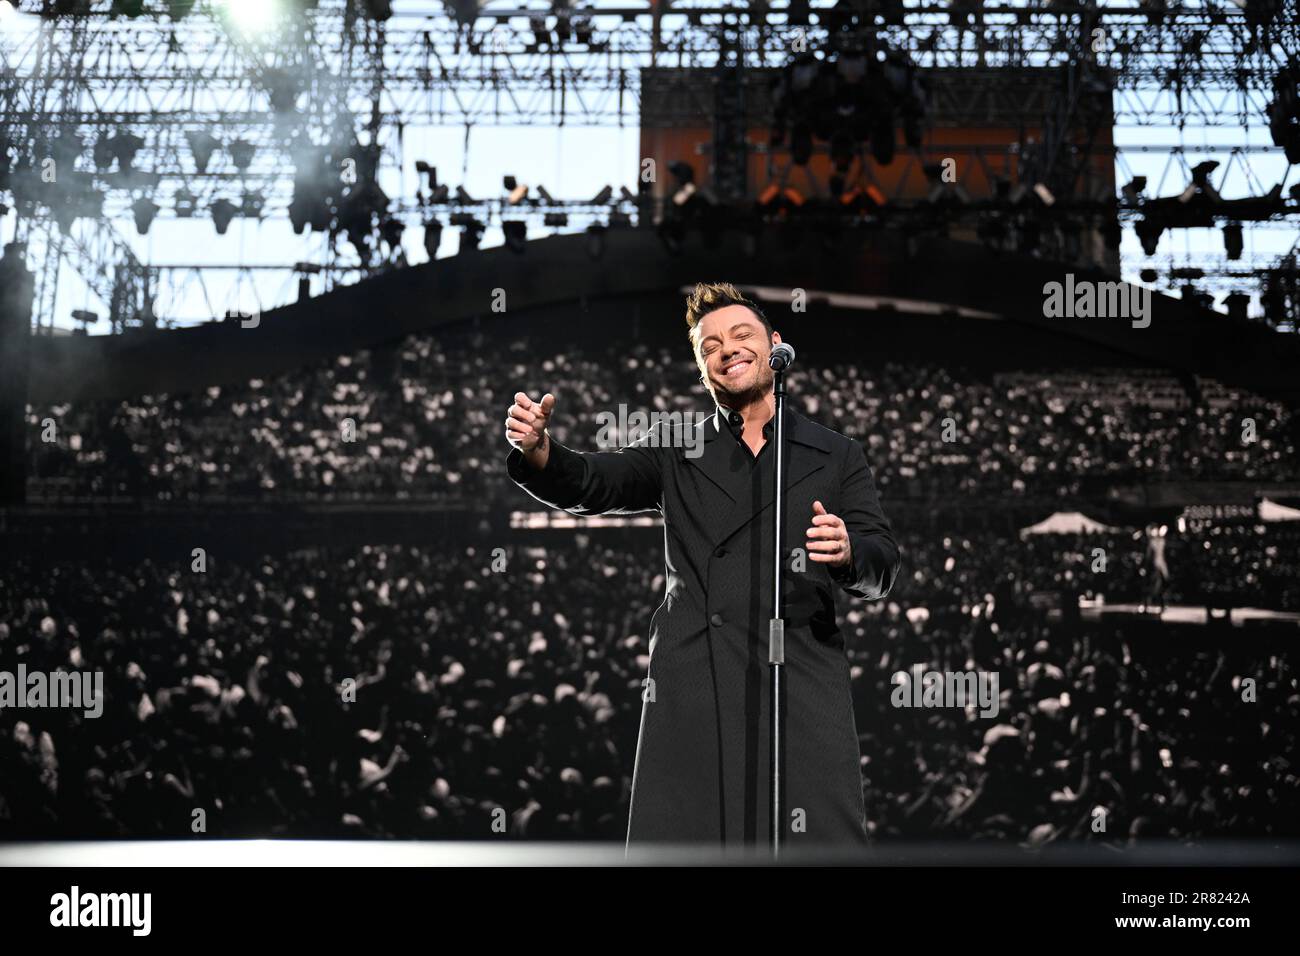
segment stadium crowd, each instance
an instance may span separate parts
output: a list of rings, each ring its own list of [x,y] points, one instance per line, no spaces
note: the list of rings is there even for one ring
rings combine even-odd
[[[0,670],[100,669],[105,673],[105,707],[98,719],[70,709],[0,710],[0,838],[147,836],[368,836],[492,839],[494,821],[516,838],[622,838],[647,657],[646,628],[665,584],[657,534],[605,531],[530,538],[503,546],[383,547],[298,552],[241,560],[213,555],[205,572],[182,563],[11,555],[0,578]],[[963,837],[1041,844],[1063,838],[1123,842],[1148,837],[1298,835],[1300,784],[1287,754],[1296,753],[1300,692],[1290,638],[1256,632],[1225,641],[1210,630],[1047,618],[1031,597],[1058,584],[1067,553],[1089,554],[1088,541],[1062,540],[1051,562],[1040,549],[954,536],[904,540],[905,572],[887,601],[841,603],[861,745],[868,820],[877,838]],[[967,710],[894,708],[890,675],[919,664],[928,670],[979,669],[999,674],[1002,709],[992,718]]]
[[[648,655],[647,626],[664,588],[659,532],[589,530],[512,535],[509,541],[277,550],[254,559],[214,554],[202,572],[174,559],[35,552],[0,557],[0,671],[102,670],[107,691],[101,718],[64,708],[0,709],[0,839],[187,835],[448,838],[622,839]],[[1223,628],[1098,621],[1079,614],[1079,600],[1300,611],[1300,530],[1245,520],[1168,533],[1157,562],[1144,529],[1026,536],[940,528],[900,528],[905,569],[886,602],[840,604],[860,737],[868,822],[876,838],[989,838],[1022,842],[1300,835],[1300,782],[1293,767],[1300,693],[1291,642],[1268,628],[1224,638]],[[602,413],[711,410],[683,351],[634,346],[616,359],[580,350],[547,356],[540,343],[517,337],[503,347],[473,335],[409,338],[393,353],[361,352],[269,381],[133,400],[28,408],[32,500],[121,499],[187,504],[215,500],[434,502],[457,508],[519,507],[524,496],[505,479],[502,422],[514,386],[558,393],[555,438],[580,450],[596,450]],[[889,500],[1071,499],[1104,484],[1176,479],[1294,481],[1294,424],[1285,406],[1216,383],[1125,369],[985,375],[925,366],[835,362],[795,370],[790,386],[807,415],[863,441],[888,510]],[[927,670],[979,670],[999,675],[1000,713],[893,707],[891,675],[918,665]]]
[[[588,350],[548,355],[541,344],[519,337],[503,348],[475,335],[438,338],[425,335],[407,338],[394,357],[364,351],[269,381],[119,402],[88,402],[29,408],[30,494],[35,501],[83,497],[181,501],[213,497],[313,499],[397,498],[465,504],[495,500],[505,490],[502,424],[515,387],[558,393],[555,438],[580,450],[597,449],[603,419],[619,410],[704,413],[713,410],[684,351],[633,346],[613,362]],[[957,494],[1075,496],[1090,482],[1190,479],[1289,480],[1295,478],[1294,426],[1286,406],[1245,392],[1138,371],[1022,374],[986,377],[932,367],[892,364],[873,368],[837,361],[791,372],[791,391],[809,416],[865,442],[883,493],[894,498]]]

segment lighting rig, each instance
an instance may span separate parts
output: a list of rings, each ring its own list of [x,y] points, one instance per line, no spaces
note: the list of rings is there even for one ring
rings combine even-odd
[[[1185,143],[1116,148],[1091,136],[1090,98],[1109,96],[1116,127],[1238,130],[1267,125],[1273,153],[1300,160],[1300,21],[1295,0],[1169,6],[1151,1],[1115,10],[1090,3],[859,2],[720,4],[628,3],[626,7],[414,0],[0,0],[0,233],[26,243],[37,270],[37,326],[53,325],[60,265],[74,267],[119,327],[165,312],[208,264],[139,261],[129,237],[147,235],[160,219],[208,219],[219,237],[237,220],[287,219],[297,233],[321,236],[321,288],[405,264],[404,230],[418,229],[426,254],[441,249],[444,230],[459,230],[459,249],[475,249],[489,225],[501,226],[508,249],[526,255],[528,238],[553,229],[585,229],[593,258],[602,254],[608,228],[654,227],[671,253],[692,229],[714,238],[725,228],[773,220],[825,238],[858,225],[887,224],[914,231],[962,231],[1000,248],[1045,255],[1082,255],[1098,242],[1115,249],[1118,227],[1134,228],[1146,252],[1173,230],[1211,226],[1223,231],[1225,256],[1243,269],[1206,269],[1204,283],[1222,293],[1249,287],[1230,273],[1255,270],[1258,287],[1277,263],[1253,267],[1252,230],[1297,225],[1297,195],[1284,181],[1257,195],[1222,196],[1230,165],[1252,183],[1251,155],[1260,145],[1226,134],[1192,163]],[[714,189],[702,188],[689,167],[670,170],[671,188],[660,203],[624,188],[586,200],[556,201],[537,184],[505,186],[501,196],[479,200],[438,183],[427,163],[415,195],[388,195],[380,171],[400,169],[400,130],[414,126],[636,124],[644,83],[698,68],[717,78],[705,111],[726,119],[718,105],[744,105],[750,72],[771,81],[770,152],[788,164],[739,201],[746,153],[743,124],[716,122],[713,133]],[[919,163],[932,115],[983,106],[1023,112],[1043,137],[1025,145],[1021,175],[977,200],[926,168],[926,197],[903,203],[862,174],[868,164]],[[1176,194],[1133,187],[1120,196],[1092,195],[1076,187],[1087,160],[1163,148],[1188,180]],[[931,84],[936,70],[1050,70],[1059,80],[1041,103],[995,103],[998,89]],[[827,153],[835,171],[826,182],[797,182],[792,174],[815,153]],[[676,98],[684,115],[699,115],[701,90],[683,87]],[[295,272],[292,263],[235,267]],[[980,144],[966,144],[964,156],[978,160]]]

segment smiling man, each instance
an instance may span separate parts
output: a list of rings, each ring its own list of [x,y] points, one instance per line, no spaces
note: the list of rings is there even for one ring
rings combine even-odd
[[[507,412],[508,471],[513,480],[541,502],[577,515],[660,512],[665,525],[666,595],[650,623],[650,664],[644,687],[627,841],[758,843],[768,834],[769,704],[767,649],[773,567],[774,435],[775,400],[769,354],[781,339],[759,307],[728,283],[699,284],[687,300],[686,318],[697,365],[717,411],[698,427],[704,453],[688,458],[682,434],[663,433],[610,452],[580,453],[555,442],[546,431],[557,401],[549,392],[536,401],[521,390]],[[786,628],[784,793],[786,845],[862,842],[866,838],[860,762],[843,636],[835,619],[834,586],[867,600],[885,597],[899,571],[900,553],[880,505],[864,451],[855,441],[812,422],[787,406],[787,518],[782,540],[792,543],[783,580]]]

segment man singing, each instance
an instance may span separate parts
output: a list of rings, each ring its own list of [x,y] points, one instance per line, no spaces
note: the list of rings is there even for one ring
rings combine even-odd
[[[576,515],[657,511],[664,517],[667,594],[650,622],[650,663],[644,691],[627,841],[758,843],[768,832],[769,735],[768,624],[772,611],[775,398],[769,354],[782,339],[757,305],[728,283],[699,284],[686,301],[689,336],[703,381],[717,408],[691,443],[663,428],[617,451],[581,454],[554,441],[546,431],[557,401],[550,392],[537,401],[518,391],[506,422],[509,476],[537,500]],[[866,836],[860,761],[843,637],[835,618],[833,584],[870,601],[887,595],[900,567],[900,552],[880,506],[864,451],[854,440],[807,420],[787,405],[786,520],[782,540],[790,544],[783,575],[785,634],[784,841],[787,845],[864,842]]]

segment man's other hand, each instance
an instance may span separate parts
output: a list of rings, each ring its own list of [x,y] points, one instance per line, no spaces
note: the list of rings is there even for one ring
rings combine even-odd
[[[549,458],[549,440],[547,436],[547,427],[555,402],[554,394],[547,392],[538,403],[521,391],[516,393],[514,403],[509,408],[506,423],[506,437],[510,444],[521,451],[530,467],[539,470],[544,468]]]
[[[813,503],[812,527],[808,528],[806,534],[806,549],[811,560],[834,567],[845,567],[851,562],[851,547],[846,526],[842,519],[835,515],[829,514],[819,500]]]

